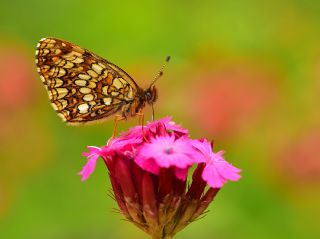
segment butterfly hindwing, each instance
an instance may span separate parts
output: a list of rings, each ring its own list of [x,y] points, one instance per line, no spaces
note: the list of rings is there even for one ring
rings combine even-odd
[[[54,38],[44,38],[37,44],[36,59],[37,69],[46,88],[52,105],[61,118],[71,124],[78,123],[84,123],[105,118],[121,110],[123,106],[133,101],[139,89],[134,80],[124,71],[115,65],[87,50],[66,41]]]

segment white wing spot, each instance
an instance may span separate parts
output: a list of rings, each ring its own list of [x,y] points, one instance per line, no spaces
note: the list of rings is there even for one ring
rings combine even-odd
[[[60,99],[66,96],[68,93],[69,92],[68,89],[64,88],[55,88],[56,91],[58,95],[57,96],[58,99]]]
[[[90,76],[94,78],[98,77],[98,75],[95,71],[91,70],[88,70],[87,72]]]
[[[66,116],[65,118],[64,114],[60,113],[58,113],[58,115],[64,122],[67,121]]]
[[[94,98],[95,97],[91,94],[87,94],[83,96],[83,100],[86,101],[92,101]]]
[[[64,76],[66,72],[63,68],[60,68],[58,73],[57,77]]]
[[[89,81],[88,87],[93,89],[94,88],[96,87],[96,83],[92,81]]]
[[[68,61],[67,60],[66,65],[65,63],[63,67],[69,69],[67,68],[72,68],[74,65],[72,62]]]
[[[88,75],[84,74],[80,74],[77,76],[81,79],[85,80],[89,80],[91,77]]]
[[[113,81],[113,85],[118,89],[122,88],[123,86],[122,82],[118,79],[120,78],[115,78]]]
[[[101,72],[103,69],[104,68],[97,64],[92,64],[92,68],[97,74],[101,74]]]
[[[58,111],[58,108],[56,104],[55,103],[51,103],[51,104],[55,111]]]
[[[54,84],[54,87],[58,87],[62,86],[64,82],[60,79],[58,78],[56,78],[52,80]]]
[[[105,86],[103,87],[102,88],[102,92],[104,95],[108,95],[108,90],[109,86]]]
[[[87,85],[87,81],[83,80],[76,80],[75,83],[76,85],[81,86],[86,86]]]
[[[103,98],[103,101],[105,105],[110,105],[112,101],[112,98]]]
[[[91,89],[89,88],[83,87],[79,89],[80,92],[84,94],[87,94],[91,92]]]
[[[84,60],[81,58],[78,57],[73,60],[71,61],[74,63],[82,63]]]
[[[87,113],[89,108],[89,105],[85,103],[81,104],[77,107],[80,113]]]

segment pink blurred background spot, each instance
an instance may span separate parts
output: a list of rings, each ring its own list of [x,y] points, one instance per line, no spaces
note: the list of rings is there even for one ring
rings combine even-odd
[[[18,109],[24,109],[27,105],[31,103],[35,89],[35,79],[37,79],[37,75],[35,73],[33,61],[33,57],[21,46],[16,45],[16,46],[13,45],[5,48],[4,47],[0,48],[0,71],[1,75],[0,84],[0,107],[7,112],[14,111]]]
[[[274,83],[277,80],[275,76],[266,71],[259,70],[256,65],[245,65],[241,64],[233,64],[227,65],[220,69],[208,74],[199,76],[191,82],[191,86],[188,88],[188,92],[190,105],[188,108],[189,115],[198,123],[199,128],[210,134],[214,135],[219,138],[231,137],[236,135],[251,127],[263,114],[267,110],[274,104],[278,93]]]
[[[282,173],[288,177],[292,184],[305,185],[318,185],[320,181],[320,128],[313,128],[312,130],[306,131],[299,134],[294,137],[288,142],[284,145],[281,153],[278,159],[278,163],[281,165]]]

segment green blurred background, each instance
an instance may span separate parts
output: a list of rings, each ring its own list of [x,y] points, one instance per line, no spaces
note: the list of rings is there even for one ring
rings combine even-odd
[[[163,76],[157,83],[160,97],[156,105],[156,117],[171,115],[175,121],[190,129],[192,137],[207,137],[215,140],[215,150],[226,149],[226,159],[243,170],[241,180],[236,183],[228,183],[220,192],[205,218],[193,223],[175,238],[217,238],[221,239],[242,238],[320,238],[320,114],[319,110],[320,80],[320,2],[311,0],[301,1],[288,0],[268,1],[241,0],[207,1],[97,1],[62,0],[44,1],[0,0],[0,158],[0,238],[52,239],[61,238],[88,238],[137,239],[148,237],[111,210],[117,205],[107,194],[110,187],[105,166],[99,161],[96,171],[88,181],[81,183],[78,173],[86,161],[81,155],[88,145],[103,145],[111,134],[113,122],[77,127],[66,126],[56,115],[49,103],[47,94],[36,72],[34,61],[35,46],[41,38],[51,36],[65,39],[88,49],[124,68],[142,86],[148,85],[163,63],[167,55],[173,56]],[[135,118],[119,125],[122,131],[138,123]],[[150,109],[145,109],[146,118],[150,120]]]

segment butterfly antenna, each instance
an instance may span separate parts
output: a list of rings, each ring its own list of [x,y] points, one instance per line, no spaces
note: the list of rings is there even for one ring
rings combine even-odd
[[[154,121],[155,115],[153,103],[151,104],[152,110],[152,121]]]
[[[170,60],[171,57],[169,56],[168,55],[164,64],[161,68],[157,75],[155,77],[152,81],[150,85],[150,87],[154,85],[157,80],[163,75],[164,70],[167,65],[167,64]]]

